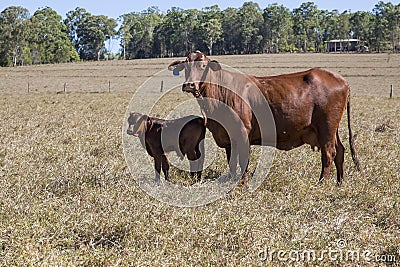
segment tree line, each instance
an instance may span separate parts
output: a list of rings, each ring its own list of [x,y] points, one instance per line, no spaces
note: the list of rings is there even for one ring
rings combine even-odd
[[[205,51],[209,54],[239,54],[293,52],[325,52],[326,41],[333,39],[343,39],[354,38],[362,40],[362,45],[369,47],[370,51],[400,51],[400,4],[395,5],[390,2],[379,1],[371,11],[356,11],[320,10],[314,2],[306,2],[291,10],[282,5],[274,3],[262,9],[255,2],[246,2],[239,8],[229,8],[222,10],[216,5],[199,9],[184,9],[173,7],[165,13],[160,11],[156,6],[143,11],[126,13],[116,19],[101,15],[93,15],[84,9],[79,7],[67,13],[64,21],[58,13],[49,7],[38,9],[31,17],[28,10],[19,6],[8,7],[0,13],[0,66],[9,66],[68,62],[80,60],[98,60],[111,57],[126,59],[161,57],[184,56],[190,51],[197,50]],[[105,42],[112,39],[120,39],[120,52],[115,55],[106,49]]]

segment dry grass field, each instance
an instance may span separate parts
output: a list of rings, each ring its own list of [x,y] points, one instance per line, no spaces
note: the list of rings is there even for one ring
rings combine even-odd
[[[0,69],[0,266],[287,266],[400,266],[400,55],[374,54],[281,54],[213,57],[220,62],[250,74],[271,75],[292,72],[314,67],[326,68],[342,74],[350,82],[352,93],[352,127],[363,172],[356,171],[349,152],[347,125],[343,119],[340,131],[345,148],[345,177],[342,185],[337,187],[334,167],[330,179],[321,184],[316,184],[320,170],[320,154],[306,146],[287,152],[277,151],[271,169],[264,182],[254,193],[238,186],[216,202],[196,208],[182,208],[163,203],[147,195],[137,184],[128,169],[124,158],[121,131],[128,105],[136,89],[147,79],[159,71],[165,69],[173,59],[155,59],[34,66]],[[163,109],[173,106],[176,99],[191,99],[177,89],[165,96]],[[226,162],[221,152],[206,175],[212,176],[212,169]],[[390,84],[394,89],[394,98],[389,99]],[[154,101],[152,93],[142,101]],[[56,93],[61,91],[67,82],[67,93]]]

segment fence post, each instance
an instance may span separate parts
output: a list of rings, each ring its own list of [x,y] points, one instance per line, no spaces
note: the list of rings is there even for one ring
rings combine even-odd
[[[111,90],[111,81],[109,79],[109,94]]]
[[[67,87],[67,83],[65,81],[64,86],[64,93],[66,93]]]
[[[391,85],[390,88],[390,98],[394,97],[393,96],[393,85]]]
[[[163,81],[162,79],[161,84],[160,92],[163,92]]]
[[[30,92],[30,86],[29,81],[27,85],[28,93]]]

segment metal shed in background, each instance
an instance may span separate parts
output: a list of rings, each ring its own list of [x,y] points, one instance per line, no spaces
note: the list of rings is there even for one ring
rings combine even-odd
[[[337,40],[333,40],[325,41],[326,45],[326,52],[337,52],[354,51],[358,51],[360,48],[360,43],[362,43],[362,41],[358,39],[335,39]]]

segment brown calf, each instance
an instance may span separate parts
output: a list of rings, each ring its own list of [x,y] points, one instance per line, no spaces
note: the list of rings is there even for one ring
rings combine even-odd
[[[190,162],[190,170],[191,176],[200,180],[204,161],[204,146],[203,142],[206,130],[204,124],[204,120],[196,116],[189,116],[173,120],[165,120],[148,116],[133,112],[128,119],[129,126],[127,132],[127,134],[139,137],[142,144],[150,156],[154,158],[155,176],[157,183],[160,178],[160,173],[162,168],[166,180],[168,180],[169,173],[169,162],[165,153],[175,151],[182,160],[186,154]]]

